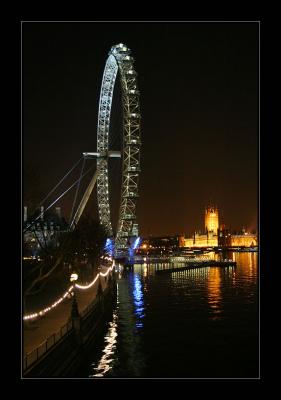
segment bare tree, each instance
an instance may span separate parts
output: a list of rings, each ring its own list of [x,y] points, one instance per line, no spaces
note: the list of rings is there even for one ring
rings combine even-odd
[[[25,277],[24,300],[26,296],[30,296],[40,292],[54,275],[56,273],[61,270],[64,262],[69,264],[74,262],[76,259],[80,260],[87,254],[88,259],[92,266],[96,266],[99,258],[103,251],[106,239],[106,233],[104,229],[99,223],[84,217],[79,222],[73,231],[61,233],[56,244],[49,242],[42,244],[38,238],[41,247],[40,254],[45,261],[41,262],[29,269],[29,273]]]

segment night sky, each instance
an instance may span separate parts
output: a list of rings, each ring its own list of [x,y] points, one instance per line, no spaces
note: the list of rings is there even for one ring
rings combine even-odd
[[[204,207],[211,201],[219,207],[225,223],[235,229],[243,228],[256,229],[258,209],[258,96],[259,90],[258,23],[106,23],[32,23],[24,22],[22,26],[23,128],[23,166],[30,165],[40,176],[41,199],[48,193],[81,156],[82,151],[96,151],[96,132],[99,94],[105,61],[111,46],[122,42],[132,50],[141,94],[142,134],[140,192],[138,207],[138,222],[141,235],[191,234],[196,229],[203,229]],[[60,202],[63,214],[68,218],[74,194],[73,190],[70,195]],[[94,212],[95,207],[93,198],[90,206]]]

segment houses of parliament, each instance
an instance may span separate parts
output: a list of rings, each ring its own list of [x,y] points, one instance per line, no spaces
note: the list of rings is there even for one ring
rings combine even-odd
[[[219,246],[238,247],[255,247],[258,243],[256,234],[249,233],[244,230],[242,230],[241,234],[232,234],[223,224],[219,225],[219,211],[218,207],[210,205],[205,208],[205,213],[204,224],[205,230],[204,234],[202,234],[195,232],[192,237],[186,238],[182,235],[179,239],[179,247],[215,247]]]

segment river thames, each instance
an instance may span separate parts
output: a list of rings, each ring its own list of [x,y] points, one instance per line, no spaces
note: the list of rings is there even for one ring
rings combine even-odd
[[[226,256],[237,262],[237,267],[207,267],[170,273],[157,274],[156,269],[170,266],[157,264],[134,264],[134,270],[120,273],[117,282],[117,303],[106,329],[106,333],[98,345],[97,351],[90,356],[90,360],[80,373],[81,377],[100,378],[128,378],[132,377],[153,378],[259,378],[259,313],[258,252],[229,252]]]

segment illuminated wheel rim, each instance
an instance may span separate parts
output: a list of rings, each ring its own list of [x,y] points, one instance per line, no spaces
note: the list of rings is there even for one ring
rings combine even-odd
[[[136,220],[136,210],[137,200],[139,196],[138,191],[138,187],[140,168],[140,148],[141,144],[140,135],[140,117],[139,92],[137,84],[137,74],[134,68],[134,59],[130,56],[131,52],[129,48],[121,43],[112,47],[109,53],[106,63],[103,76],[100,96],[99,107],[97,135],[97,152],[101,154],[107,154],[109,145],[109,135],[110,119],[114,87],[118,70],[120,78],[122,97],[123,121],[123,144],[121,152],[122,160],[121,197],[117,226],[117,231],[115,239],[115,252],[126,251],[128,247],[129,240],[132,235],[133,226]],[[97,180],[97,189],[98,209],[100,222],[105,227],[109,237],[113,237],[113,232],[111,220],[109,197],[108,158],[104,159],[97,159],[97,167],[101,170]]]

